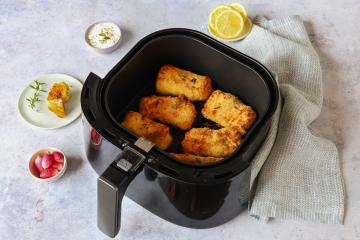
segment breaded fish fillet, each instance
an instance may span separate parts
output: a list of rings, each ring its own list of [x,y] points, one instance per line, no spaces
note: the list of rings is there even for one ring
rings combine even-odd
[[[68,84],[64,82],[59,82],[61,83],[54,83],[51,88],[48,94],[47,99],[48,105],[48,109],[57,115],[58,117],[63,118],[65,117],[65,103],[69,100],[71,96],[71,92],[70,88]]]
[[[241,135],[237,128],[223,128],[215,130],[208,128],[194,128],[187,132],[186,132],[184,140],[182,141],[182,145],[184,152],[202,156],[221,157],[225,157],[230,154],[238,148],[240,144]]]
[[[222,158],[212,157],[207,157],[194,155],[190,154],[178,153],[171,153],[169,154],[181,161],[192,164],[209,164],[214,163],[218,161],[222,160]]]
[[[164,123],[177,127],[183,130],[187,130],[190,129],[195,119],[197,114],[196,110],[194,106],[190,101],[186,100],[182,97],[160,96],[154,96],[145,97],[140,100],[139,112],[143,115],[151,119],[157,119]]]
[[[240,100],[235,96],[229,93],[223,92],[219,90],[214,90],[206,102],[201,112],[204,117],[213,121],[219,124],[224,127],[238,127],[242,135],[245,134],[248,129],[254,121],[256,117],[256,113],[251,107],[246,105]]]
[[[188,99],[192,101],[202,101],[207,99],[210,95],[212,91],[212,85],[211,80],[208,76],[204,76],[198,75],[189,71],[183,70],[175,67],[171,65],[165,65],[160,68],[156,81],[156,91],[163,95],[170,95],[177,96],[184,95]]]
[[[158,147],[163,150],[167,148],[172,142],[172,138],[169,132],[169,128],[165,125],[151,120],[141,115],[140,113],[132,111],[128,111],[122,123],[123,126],[136,134],[149,140],[155,144]]]

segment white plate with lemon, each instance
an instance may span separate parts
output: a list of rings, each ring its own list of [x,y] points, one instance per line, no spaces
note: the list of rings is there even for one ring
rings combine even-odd
[[[246,37],[250,33],[252,26],[252,22],[248,17],[245,8],[241,4],[237,3],[233,3],[229,5],[219,5],[212,10],[209,15],[208,24],[208,31],[215,37],[225,41],[237,41],[242,39]]]
[[[45,129],[54,129],[62,127],[70,123],[79,117],[81,113],[80,97],[82,88],[82,83],[73,77],[65,74],[46,74],[48,75],[43,75],[30,82],[24,89],[21,94],[18,101],[18,110],[22,119],[33,126]],[[63,118],[59,117],[54,113],[48,109],[48,104],[47,99],[49,91],[55,83],[60,83],[64,82],[70,87],[71,96],[65,104],[65,115]]]

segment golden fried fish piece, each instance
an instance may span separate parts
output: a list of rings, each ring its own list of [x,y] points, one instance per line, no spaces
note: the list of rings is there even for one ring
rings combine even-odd
[[[208,157],[200,156],[184,153],[170,153],[170,155],[171,155],[177,159],[186,163],[195,164],[209,164],[214,163],[218,161],[222,160],[222,158],[214,157]]]
[[[187,130],[190,129],[195,119],[197,114],[196,110],[194,106],[191,102],[186,100],[182,97],[160,96],[152,95],[154,96],[144,97],[140,100],[139,112],[143,115],[151,119],[155,119],[159,120],[164,123],[177,127],[183,130]]]
[[[219,90],[214,90],[206,102],[201,112],[204,117],[213,121],[219,124],[224,127],[238,127],[243,136],[247,131],[256,118],[256,113],[250,106],[246,105],[240,100],[235,96],[229,93],[223,92]]]
[[[65,103],[70,99],[71,95],[71,93],[70,88],[68,84],[64,82],[59,82],[61,83],[54,83],[51,88],[48,94],[47,99],[48,105],[48,109],[57,115],[58,117],[63,118],[65,117]]]
[[[185,137],[182,142],[182,146],[185,153],[188,153],[202,156],[221,157],[225,157],[233,152],[240,146],[241,136],[240,131],[236,128],[223,128],[214,130],[209,128],[194,128],[187,132],[186,131]]]
[[[212,91],[212,86],[211,79],[207,76],[198,75],[189,71],[177,68],[171,65],[165,65],[160,68],[156,81],[156,89],[157,93],[164,95],[168,95],[177,96],[184,95],[188,99],[192,101],[202,101],[207,99],[210,95]]]
[[[126,115],[122,123],[123,126],[136,134],[149,140],[155,144],[158,147],[164,151],[172,142],[172,138],[169,132],[169,127],[163,124],[154,121],[144,116],[137,112],[129,111]]]

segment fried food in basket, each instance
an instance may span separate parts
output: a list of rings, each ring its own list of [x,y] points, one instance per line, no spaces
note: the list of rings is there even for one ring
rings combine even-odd
[[[224,127],[237,127],[243,136],[247,131],[248,129],[254,121],[256,117],[256,113],[250,106],[246,105],[240,100],[235,96],[229,93],[223,92],[219,90],[214,90],[206,102],[202,110],[202,115],[206,118],[211,120],[219,124]]]
[[[221,158],[227,156],[236,150],[240,145],[241,135],[238,128],[233,128],[228,128],[215,129],[205,128],[193,128],[187,132],[186,131],[185,137],[182,142],[182,146],[185,153],[188,153],[203,156],[208,156]]]
[[[159,120],[164,123],[177,127],[183,130],[187,130],[190,129],[195,119],[197,114],[196,110],[194,106],[191,102],[187,100],[182,97],[160,96],[152,95],[154,96],[144,97],[140,100],[139,112],[143,115],[151,119],[155,119]]]
[[[123,126],[136,134],[149,140],[155,144],[158,147],[164,151],[172,142],[172,138],[169,132],[169,127],[163,124],[154,121],[144,116],[137,112],[129,111],[126,115],[122,123]]]
[[[188,99],[192,101],[202,101],[207,99],[210,95],[212,91],[212,86],[211,79],[207,76],[198,75],[189,71],[177,68],[171,65],[165,65],[160,68],[156,81],[156,89],[157,93],[164,95],[168,95],[177,96],[184,95]]]
[[[65,103],[70,99],[71,95],[71,93],[70,88],[68,84],[64,82],[59,82],[61,83],[54,83],[48,94],[47,99],[48,105],[48,109],[57,115],[58,117],[63,118],[65,117]]]
[[[171,155],[177,159],[186,163],[195,164],[209,164],[214,163],[218,161],[222,160],[222,158],[214,157],[208,157],[200,156],[184,153],[170,153],[170,155]]]

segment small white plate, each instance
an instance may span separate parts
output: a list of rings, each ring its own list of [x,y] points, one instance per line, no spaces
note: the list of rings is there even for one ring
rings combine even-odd
[[[225,39],[221,38],[215,34],[211,28],[210,29],[209,25],[207,26],[210,34],[217,39],[221,40],[222,41],[232,42],[241,40],[248,36],[250,34],[253,24],[249,17],[247,21],[243,31],[245,33],[240,36],[241,37],[230,39]]]
[[[37,112],[33,110],[29,107],[28,103],[25,99],[32,96],[35,90],[29,87],[30,84],[34,84],[32,80],[29,84],[25,87],[20,96],[18,102],[18,109],[21,117],[28,123],[36,127],[47,129],[54,129],[62,127],[70,123],[80,116],[81,110],[80,98],[82,87],[82,83],[78,80],[68,75],[62,74],[46,74],[34,79],[47,84],[43,85],[42,89],[46,91],[40,94],[42,101],[38,103],[38,107],[39,111]],[[46,100],[48,92],[54,83],[65,81],[70,87],[71,93],[72,95],[68,102],[65,105],[65,118],[60,118],[48,109]]]

